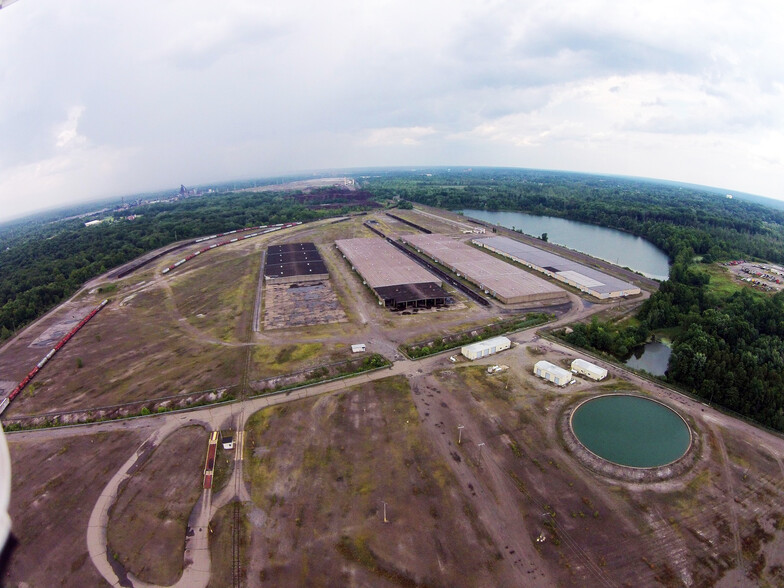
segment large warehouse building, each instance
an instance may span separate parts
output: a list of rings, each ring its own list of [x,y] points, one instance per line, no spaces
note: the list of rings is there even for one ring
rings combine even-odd
[[[566,299],[566,294],[562,289],[521,269],[485,253],[460,241],[442,234],[418,235],[403,235],[401,239],[459,275],[464,277],[505,304],[552,301],[558,302]]]
[[[507,237],[491,237],[472,240],[478,245],[567,284],[599,299],[615,298],[640,294],[640,288],[609,275],[552,253],[512,239]]]
[[[354,238],[335,241],[337,247],[355,270],[362,276],[364,283],[373,290],[379,299],[379,303],[391,308],[402,309],[413,307],[426,307],[444,305],[448,295],[441,286],[441,280],[381,238]]]
[[[264,276],[266,281],[271,284],[279,284],[309,281],[319,281],[329,279],[329,274],[323,260],[314,243],[308,242],[304,243],[289,243],[280,245],[270,246],[267,251],[264,270]]]

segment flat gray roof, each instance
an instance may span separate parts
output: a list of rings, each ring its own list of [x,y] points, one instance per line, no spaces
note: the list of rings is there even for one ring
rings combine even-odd
[[[586,290],[590,290],[601,294],[622,293],[639,293],[640,289],[636,286],[597,270],[552,253],[507,237],[497,236],[485,238],[473,239],[474,243],[489,247],[533,266],[544,269],[566,280],[580,285]]]
[[[441,280],[381,238],[353,238],[339,240],[335,242],[338,248],[360,274],[371,288],[375,288],[405,284],[417,284],[432,282],[441,285]]]
[[[514,302],[521,297],[546,298],[564,294],[561,288],[523,270],[446,235],[437,234],[427,235],[404,235],[401,238],[455,271],[460,273],[483,288],[493,292],[500,297]]]

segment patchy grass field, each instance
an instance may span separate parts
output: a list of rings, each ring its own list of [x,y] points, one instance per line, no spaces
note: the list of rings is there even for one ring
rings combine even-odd
[[[319,342],[311,342],[309,343],[295,343],[280,345],[261,345],[254,348],[250,376],[253,380],[301,371],[318,365],[340,361],[351,358],[351,351],[347,344],[327,344]]]
[[[190,324],[224,341],[240,341],[246,336],[252,315],[260,266],[260,256],[256,254],[249,254],[241,257],[229,258],[219,262],[206,264],[183,275],[174,277],[171,282],[175,303],[178,309]]]
[[[182,572],[187,522],[193,508],[201,493],[202,471],[205,456],[207,435],[202,427],[192,426],[178,430],[165,439],[121,488],[117,500],[110,510],[107,534],[109,547],[123,566],[141,580],[161,585],[170,585],[177,581]]]
[[[144,437],[143,433],[133,432],[85,434],[75,431],[73,435],[44,441],[34,436],[13,434],[8,436],[13,472],[10,511],[14,547],[0,579],[0,585],[11,587],[24,586],[37,587],[60,586],[78,588],[108,586],[90,561],[85,538],[92,508],[108,481],[139,445]]]
[[[31,387],[27,388],[8,410],[10,416],[113,405],[131,401],[215,388],[239,383],[244,357],[242,348],[218,345],[200,340],[173,318],[167,309],[165,294],[159,290],[139,292],[123,304],[116,302],[108,306],[80,331],[42,370]]]
[[[396,377],[357,387],[344,393],[267,409],[255,414],[248,423],[245,466],[253,500],[251,543],[249,547],[249,578],[260,578],[272,585],[344,586],[443,585],[499,585],[504,576],[496,570],[498,551],[490,541],[444,461],[439,458],[423,434],[406,379]],[[383,522],[383,503],[387,503],[387,522]],[[290,436],[297,435],[298,443],[292,445]]]
[[[751,288],[739,280],[740,279],[722,265],[714,263],[707,265],[698,265],[699,269],[707,273],[710,277],[709,289],[723,296],[727,296],[732,294],[745,288]]]

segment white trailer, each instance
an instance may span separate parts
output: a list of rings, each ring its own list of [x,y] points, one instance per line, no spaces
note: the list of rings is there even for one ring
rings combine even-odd
[[[511,342],[507,337],[500,336],[467,345],[461,348],[461,354],[470,360],[480,359],[507,349],[511,348]]]
[[[582,359],[577,358],[571,363],[571,369],[573,373],[583,375],[594,380],[599,381],[605,378],[608,374],[607,370]]]
[[[572,380],[572,374],[568,370],[561,368],[547,361],[541,360],[534,365],[534,375],[552,382],[559,386],[565,386]]]

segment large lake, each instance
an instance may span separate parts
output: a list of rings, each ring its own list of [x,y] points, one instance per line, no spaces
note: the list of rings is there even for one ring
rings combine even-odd
[[[667,255],[655,246],[643,239],[621,231],[555,217],[537,216],[518,212],[490,211],[467,209],[460,211],[468,216],[505,227],[518,229],[529,235],[538,236],[546,232],[549,241],[631,269],[651,278],[665,280],[669,277],[669,263]]]

